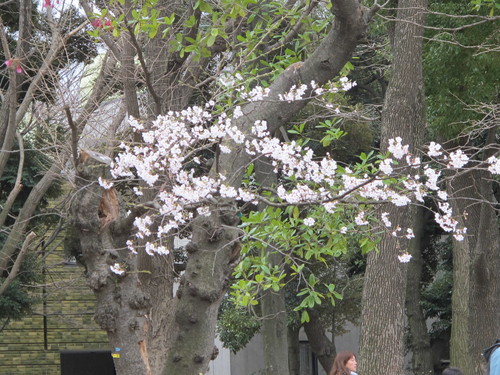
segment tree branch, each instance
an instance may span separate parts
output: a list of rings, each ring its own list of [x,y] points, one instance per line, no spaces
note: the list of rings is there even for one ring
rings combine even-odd
[[[35,232],[30,232],[24,241],[21,249],[15,261],[13,266],[8,275],[0,287],[0,296],[3,295],[8,288],[12,283],[19,271],[23,260],[26,254],[28,249],[31,242],[36,236]]]
[[[303,63],[293,64],[283,71],[270,86],[269,101],[265,100],[246,104],[242,109],[243,115],[235,123],[244,134],[250,134],[251,128],[257,120],[266,120],[271,134],[275,133],[280,127],[285,125],[295,114],[307,104],[307,100],[289,102],[280,100],[280,95],[288,92],[293,85],[310,84],[314,80],[320,87],[336,76],[350,59],[359,41],[365,34],[367,27],[367,21],[365,17],[365,10],[358,0],[338,0],[333,2],[334,22],[327,35],[309,58]],[[231,186],[239,186],[243,173],[250,160],[242,145],[237,145],[227,140],[225,145],[232,149],[232,153],[221,155],[220,161],[220,170]],[[303,97],[310,97],[310,87]]]
[[[137,41],[132,28],[126,18],[125,20],[125,24],[130,36],[130,39],[137,53],[140,64],[143,71],[146,85],[155,103],[155,115],[158,116],[162,113],[161,103],[161,99],[156,92],[153,85],[151,81],[151,75],[148,69],[143,55],[142,50]]]
[[[4,227],[7,217],[19,193],[22,189],[22,175],[24,164],[24,159],[25,155],[24,150],[23,140],[19,132],[16,132],[16,136],[18,140],[19,146],[20,157],[16,179],[14,186],[7,199],[0,214],[0,228]]]

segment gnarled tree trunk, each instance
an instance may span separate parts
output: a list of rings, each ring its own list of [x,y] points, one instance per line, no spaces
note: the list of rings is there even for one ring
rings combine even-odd
[[[105,190],[96,183],[98,177],[106,176],[106,167],[101,166],[96,156],[81,164],[78,176],[78,192],[71,210],[81,245],[89,283],[97,297],[96,319],[107,332],[113,347],[121,349],[115,353],[115,364],[119,374],[159,374],[192,375],[206,372],[213,349],[217,311],[222,298],[228,286],[229,278],[238,257],[240,233],[236,228],[236,205],[230,201],[215,202],[210,217],[196,217],[190,226],[191,240],[187,248],[186,270],[181,277],[177,293],[173,293],[174,264],[171,255],[158,257],[146,267],[127,249],[126,241],[133,233],[132,222],[149,208],[140,206],[127,217],[119,206],[119,196],[109,201],[112,190]],[[282,73],[270,87],[269,101],[252,102],[242,108],[244,115],[233,124],[246,134],[257,120],[266,120],[271,134],[286,123],[305,105],[306,100],[289,103],[279,100],[279,95],[288,92],[293,85],[314,81],[320,86],[335,77],[350,58],[355,47],[366,30],[367,24],[374,11],[366,13],[357,0],[337,0],[332,2],[336,18],[333,27],[315,52],[303,63],[291,66]],[[240,187],[242,173],[250,161],[237,145],[231,144],[231,154],[220,154],[217,170],[227,178],[226,183]],[[168,68],[173,77],[188,76],[200,66],[192,59],[172,59]],[[170,106],[169,94],[179,92],[166,86],[170,80],[163,81],[155,74],[152,83],[157,96],[162,98],[162,106]],[[187,91],[177,95],[170,110],[182,109],[189,101]],[[121,275],[114,274],[109,268],[116,263],[122,264],[127,271]],[[149,57],[154,61],[159,52],[156,45],[151,45]],[[184,62],[191,71],[185,73],[183,66]]]

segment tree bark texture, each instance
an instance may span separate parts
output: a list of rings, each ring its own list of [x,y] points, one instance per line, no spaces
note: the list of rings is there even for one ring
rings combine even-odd
[[[264,344],[264,358],[266,366],[265,371],[266,375],[289,375],[288,345],[287,336],[288,331],[287,326],[287,316],[285,303],[284,290],[273,293],[270,289],[265,291],[261,301],[263,318],[262,325],[262,332]],[[275,254],[274,257],[282,258]]]
[[[287,335],[288,339],[288,351],[289,375],[300,375],[300,356],[299,337],[300,327],[289,326]]]
[[[409,241],[409,252],[413,257],[408,265],[407,274],[406,303],[406,313],[408,322],[409,342],[409,348],[412,354],[411,364],[414,375],[431,375],[434,373],[432,356],[430,344],[430,337],[427,328],[425,317],[420,303],[421,297],[421,281],[423,265],[422,251],[425,247],[425,241],[423,237],[425,235],[424,226],[426,222],[424,215],[424,207],[418,207],[416,213],[414,230],[415,238]]]
[[[365,375],[404,374],[404,354],[405,296],[407,265],[399,262],[397,257],[400,253],[408,251],[408,240],[402,236],[396,238],[389,233],[384,233],[378,246],[379,252],[371,252],[368,256],[362,301],[362,319],[360,343],[360,372]],[[422,67],[422,41],[424,14],[426,7],[426,0],[399,0],[392,47],[393,53],[392,78],[387,90],[382,115],[382,153],[387,150],[389,138],[402,137],[404,144],[408,144],[410,152],[414,153],[420,144],[425,124]],[[414,226],[415,209],[404,208],[385,205],[380,209],[389,213],[390,220],[405,231]]]
[[[500,311],[497,306],[500,299],[500,281],[498,276],[500,267],[500,231],[497,214],[491,202],[496,202],[493,192],[494,181],[489,173],[478,169],[457,172],[448,183],[448,190],[455,217],[459,218],[459,225],[468,228],[464,241],[453,241],[453,269],[452,324],[450,353],[452,366],[460,367],[465,374],[479,375],[484,373],[486,364],[481,355],[482,351],[494,342],[500,331]]]
[[[119,195],[111,190],[105,190],[96,183],[97,178],[106,176],[106,169],[97,158],[92,157],[80,165],[78,173],[78,192],[72,207],[72,215],[81,245],[89,283],[97,298],[96,320],[107,333],[113,347],[120,348],[120,358],[114,358],[118,375],[133,374],[195,375],[206,372],[212,354],[218,308],[230,281],[230,277],[239,255],[240,233],[235,227],[238,223],[235,202],[224,200],[213,205],[211,217],[196,217],[191,226],[191,240],[186,248],[188,257],[185,271],[181,276],[177,292],[173,294],[173,261],[170,256],[162,257],[146,267],[144,262],[137,260],[144,256],[134,257],[126,247],[125,242],[133,232],[132,224],[135,217],[143,214],[145,210],[137,210],[127,218],[121,210]],[[271,86],[271,100],[246,105],[243,109],[245,115],[235,124],[247,133],[256,120],[267,120],[272,133],[284,124],[305,105],[305,101],[290,103],[274,100],[298,83],[309,83],[314,79],[319,86],[335,77],[350,58],[355,47],[365,31],[372,12],[366,13],[357,0],[338,0],[333,2],[333,10],[336,16],[333,27],[319,48],[305,62],[289,67]],[[193,85],[184,85],[182,79],[192,80],[192,72],[200,69],[200,63],[188,57],[182,59],[161,49],[160,39],[153,39],[146,48],[146,61],[152,62],[150,68],[152,85],[161,99],[162,111],[183,109],[188,103],[193,91]],[[235,187],[240,184],[243,171],[249,162],[242,151],[233,146],[233,153],[221,155],[219,169]],[[112,273],[109,267],[115,263],[125,264],[127,270],[122,276]],[[103,212],[102,201],[111,206],[114,216]],[[169,76],[161,75],[166,68]],[[164,51],[168,59],[161,60]],[[280,342],[286,342],[286,334]]]
[[[263,353],[265,364],[265,373],[269,375],[289,375],[289,369],[287,329],[287,315],[285,297],[285,292],[283,289],[277,292],[270,289],[262,292],[261,304],[262,314],[262,321]],[[257,183],[264,188],[271,188],[277,184],[277,176],[271,161],[267,158],[261,158],[255,161],[255,178]],[[283,263],[283,255],[271,244],[267,249],[270,268]],[[267,207],[263,204],[259,204],[259,210],[263,210]]]
[[[311,349],[315,354],[323,369],[328,373],[333,364],[336,354],[335,342],[326,336],[324,327],[321,323],[320,313],[314,309],[309,309],[308,312],[310,317],[310,321],[304,324],[304,329],[310,343]]]

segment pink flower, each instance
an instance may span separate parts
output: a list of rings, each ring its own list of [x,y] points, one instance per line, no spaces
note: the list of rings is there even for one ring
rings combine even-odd
[[[51,0],[44,0],[43,7],[46,8],[44,7],[49,7],[53,6],[51,4]]]
[[[103,25],[100,19],[95,19],[91,21],[91,25],[95,28],[102,28],[103,26]]]
[[[7,67],[8,68],[15,68],[15,70],[18,74],[22,74],[23,72],[22,66],[21,65],[18,59],[8,59],[10,60],[6,60],[4,63]]]

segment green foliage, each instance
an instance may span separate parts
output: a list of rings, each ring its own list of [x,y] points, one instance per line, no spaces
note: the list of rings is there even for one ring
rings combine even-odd
[[[314,151],[315,155],[322,156],[328,154],[335,160],[340,163],[350,164],[358,162],[360,153],[368,153],[372,150],[375,140],[375,133],[372,124],[365,122],[359,122],[340,117],[332,110],[324,111],[314,102],[307,105],[303,111],[301,112],[297,121],[288,132],[293,140],[302,145],[306,145]],[[336,103],[340,106],[347,108],[347,99],[344,92],[338,93],[330,93],[325,98],[325,102]]]
[[[498,31],[498,22],[488,22],[472,27],[464,28],[458,32],[442,32],[434,30],[427,31],[426,37],[432,38],[439,41],[428,42],[425,47],[424,64],[427,105],[427,114],[433,132],[448,138],[456,137],[473,120],[478,119],[482,116],[467,108],[480,103],[490,103],[497,100],[500,83],[500,65],[496,54],[487,52],[489,46],[497,46],[500,42]],[[466,15],[470,13],[470,3],[466,1],[453,2],[434,2],[430,4],[431,10],[453,15]],[[471,22],[469,17],[450,17],[430,14],[428,18],[428,25],[439,28],[460,28]]]
[[[471,0],[471,4],[473,5],[473,9],[479,12],[486,10],[489,15],[490,16],[494,16],[496,11],[497,13],[500,9],[500,3],[499,3],[495,0]]]
[[[219,310],[217,329],[218,338],[223,342],[224,347],[228,348],[234,353],[236,353],[247,345],[248,343],[260,329],[261,325],[260,321],[256,316],[251,314],[247,308],[238,307],[227,298],[222,303]]]
[[[259,292],[269,289],[279,290],[294,279],[300,280],[296,287],[297,305],[292,308],[301,314],[301,321],[309,321],[307,310],[325,302],[332,305],[343,298],[330,277],[325,277],[335,258],[340,258],[356,250],[364,254],[376,249],[377,239],[370,233],[362,233],[356,232],[353,218],[354,212],[347,207],[340,206],[335,212],[329,213],[322,207],[302,211],[296,206],[290,206],[285,209],[269,207],[259,212],[252,212],[242,219],[243,227],[247,234],[247,239],[242,250],[242,260],[235,270],[235,281],[232,287],[231,295],[237,303],[244,306],[257,305]],[[283,255],[283,264],[271,265],[270,258],[274,248]],[[311,219],[315,220],[314,225],[309,224]],[[309,221],[305,222],[305,215]]]
[[[38,297],[29,291],[29,286],[31,286],[38,281],[40,281],[41,274],[37,263],[34,257],[27,256],[22,265],[20,272],[14,281],[10,285],[4,294],[0,296],[0,320],[18,320],[27,314],[30,313],[32,305],[38,301]],[[1,276],[0,283],[1,283],[6,279]]]
[[[22,182],[23,188],[17,198],[12,209],[12,214],[16,216],[32,190],[41,179],[46,168],[50,163],[48,156],[35,150],[37,146],[37,141],[25,140],[25,153],[24,166],[22,174]],[[18,152],[14,152],[10,157],[4,170],[4,172],[0,180],[0,202],[5,202],[10,192],[13,188],[17,177],[18,167],[20,161]],[[56,182],[42,199],[37,214],[46,207],[51,199],[61,194],[62,189],[61,184]],[[45,216],[42,220],[46,223],[51,221]],[[12,224],[8,218],[7,224]],[[32,223],[37,224],[37,218]]]
[[[451,327],[451,302],[453,278],[452,265],[452,248],[451,239],[444,242],[435,242],[432,246],[437,260],[435,269],[431,280],[424,288],[422,292],[422,297],[421,304],[424,311],[425,317],[433,319],[432,327],[430,332],[432,336],[437,337],[445,333],[445,336],[449,336],[449,331]]]

